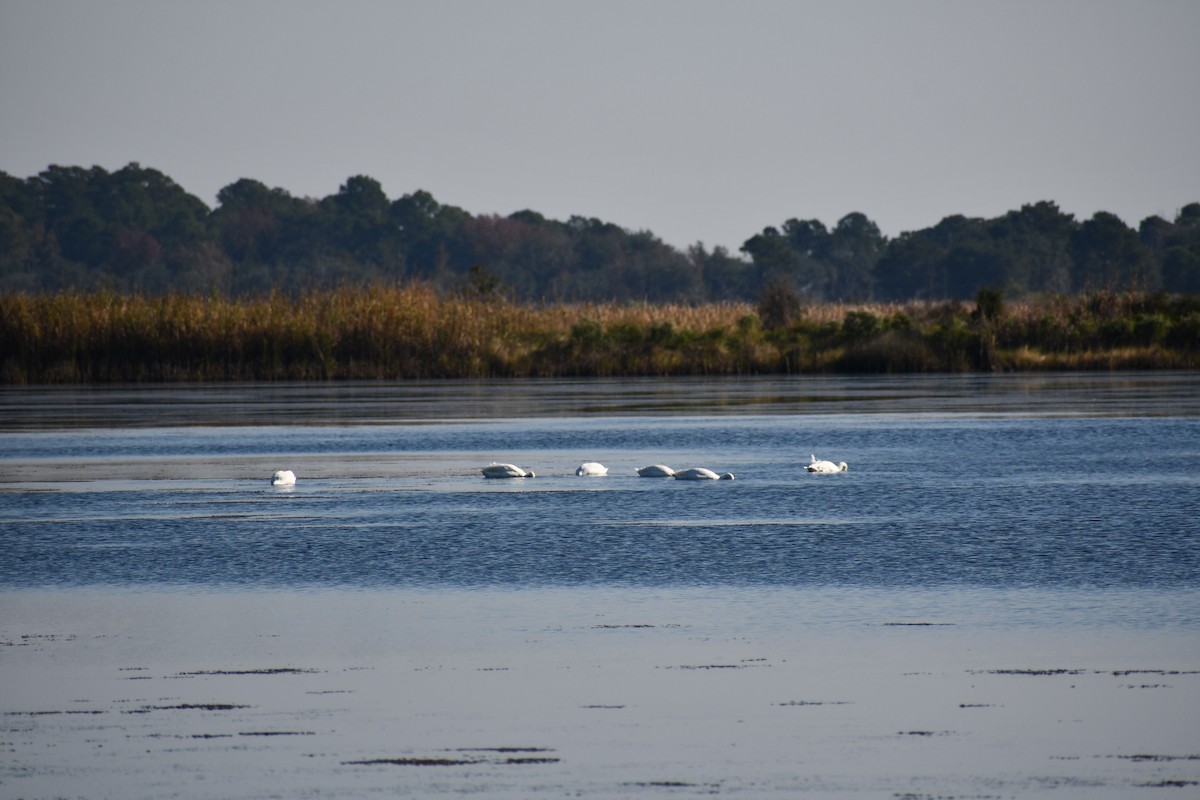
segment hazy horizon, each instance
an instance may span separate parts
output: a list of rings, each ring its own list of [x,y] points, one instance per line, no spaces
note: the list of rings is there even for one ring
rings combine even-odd
[[[578,214],[653,233],[678,248],[698,242],[736,250],[746,238],[789,218],[818,219],[830,227],[848,212],[863,212],[889,236],[934,225],[951,213],[985,218],[1047,199],[1081,220],[1108,210],[1133,227],[1150,214],[1172,219],[1182,205],[1200,200],[1200,4],[1183,0],[1149,2],[809,2],[548,2],[284,2],[167,4],[143,0],[23,2],[0,0],[0,169],[22,179],[57,164],[117,169],[133,161],[160,170],[212,207],[219,188],[249,177],[299,196],[326,197],[353,175],[371,175],[392,199],[420,189],[473,214],[508,214],[527,208],[559,220]]]

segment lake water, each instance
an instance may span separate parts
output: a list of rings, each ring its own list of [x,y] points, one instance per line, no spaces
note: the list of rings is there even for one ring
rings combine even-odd
[[[0,392],[0,765],[0,795],[15,797],[352,797],[440,795],[630,797],[1195,797],[1200,773],[1200,373],[1070,375],[14,388]],[[736,473],[736,481],[687,482],[636,476],[650,462]],[[497,460],[535,470],[535,479],[484,480],[479,468]],[[846,473],[813,476],[802,469],[812,455],[850,464]],[[576,477],[581,461],[604,462],[608,477]],[[272,471],[295,470],[295,487],[271,487]]]

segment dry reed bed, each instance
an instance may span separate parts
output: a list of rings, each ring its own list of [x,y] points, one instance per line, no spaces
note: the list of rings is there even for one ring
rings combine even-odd
[[[973,303],[818,304],[799,307],[788,324],[765,330],[754,306],[742,303],[698,305],[531,305],[490,298],[443,296],[426,286],[416,285],[233,300],[183,295],[152,297],[108,293],[10,294],[0,296],[0,382],[11,384],[63,382],[380,379],[786,373],[848,371],[874,372],[1081,369],[1193,369],[1200,365],[1200,298],[1107,293],[1077,297],[1050,297],[1007,305],[986,316]]]

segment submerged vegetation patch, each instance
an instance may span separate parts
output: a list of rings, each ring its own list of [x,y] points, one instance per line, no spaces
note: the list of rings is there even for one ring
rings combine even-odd
[[[275,675],[288,674],[315,674],[319,670],[288,667],[276,668],[251,669],[239,670],[209,670],[182,672],[178,673],[178,677],[209,676]]]
[[[446,766],[499,765],[534,765],[559,763],[561,758],[544,754],[555,752],[550,748],[534,747],[481,747],[479,748],[459,748],[450,752],[464,755],[448,756],[413,756],[391,757],[344,761],[342,765],[363,766],[387,765],[392,766],[425,766],[429,767]]]
[[[121,382],[578,377],[1063,370],[1186,369],[1200,368],[1200,296],[1126,292],[1040,298],[1009,304],[983,292],[973,303],[955,301],[894,304],[812,304],[782,318],[747,302],[700,305],[631,303],[542,305],[491,297],[443,295],[431,287],[420,284],[229,300],[214,296],[129,296],[110,292],[0,295],[0,384]]]
[[[476,759],[447,758],[443,757],[430,758],[410,757],[401,757],[399,758],[389,758],[367,759],[341,762],[345,765],[366,766],[386,765],[405,766],[460,766],[481,763]]]
[[[221,711],[226,711],[251,708],[247,705],[218,703],[186,703],[174,705],[149,705],[123,712],[129,714],[145,714],[155,711],[184,710]]]

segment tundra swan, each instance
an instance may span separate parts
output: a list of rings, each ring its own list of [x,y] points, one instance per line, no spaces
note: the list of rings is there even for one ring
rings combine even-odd
[[[833,473],[844,472],[848,470],[848,465],[844,461],[837,464],[827,460],[818,460],[815,455],[811,455],[811,463],[805,467],[807,471],[813,473]]]
[[[481,469],[485,478],[531,478],[535,477],[534,471],[526,471],[512,464],[494,462]]]
[[[733,480],[735,476],[731,473],[725,473],[720,475],[706,468],[691,468],[674,473],[673,477],[678,480]]]
[[[642,477],[671,477],[675,475],[675,471],[667,466],[659,464],[654,464],[637,469],[637,474]]]
[[[296,477],[294,472],[290,470],[279,470],[273,473],[271,484],[277,486],[291,486],[296,484]]]
[[[596,462],[584,462],[576,469],[576,476],[606,476],[608,472],[608,468],[601,464]]]

